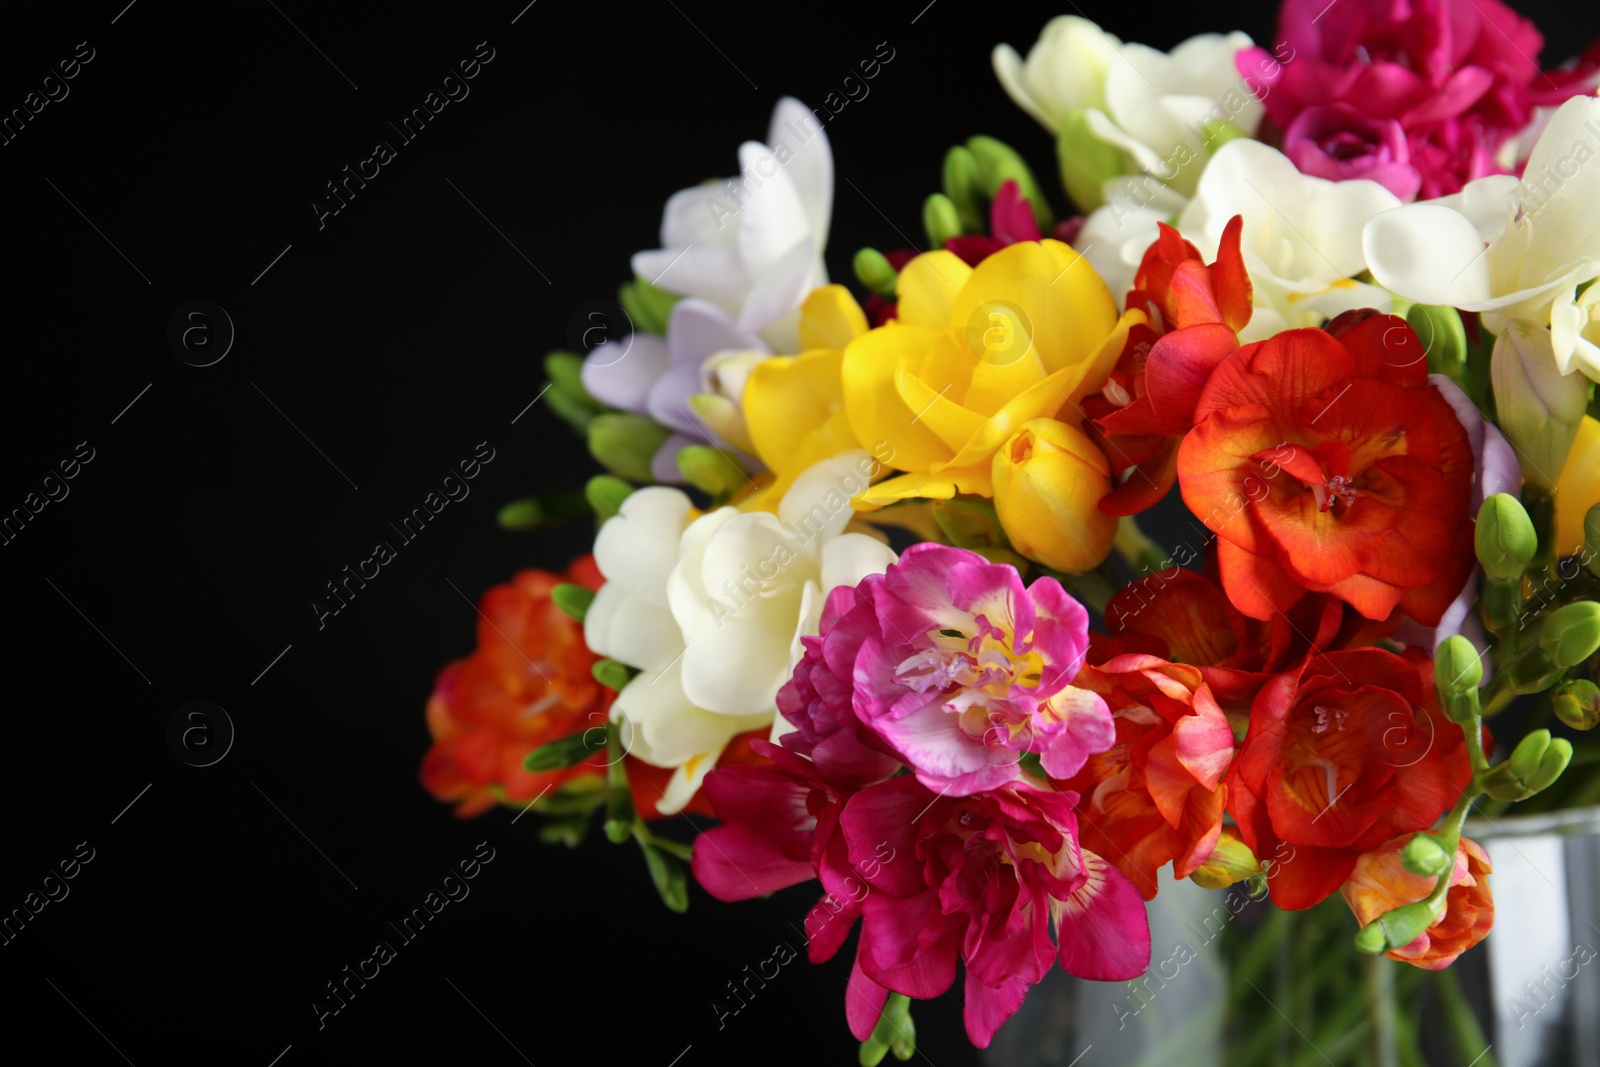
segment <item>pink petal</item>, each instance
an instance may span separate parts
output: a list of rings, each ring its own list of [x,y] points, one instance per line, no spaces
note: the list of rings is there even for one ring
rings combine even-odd
[[[985,986],[969,971],[965,978],[963,1017],[969,1039],[976,1048],[987,1048],[998,1028],[1019,1009],[1031,985],[1020,978],[1010,978],[997,988]]]
[[[861,968],[860,958],[863,950],[859,947],[848,981],[845,1002],[847,1019],[853,1036],[858,1040],[864,1042],[872,1035],[890,992],[867,977]]]
[[[1082,854],[1087,881],[1058,907],[1057,922],[1060,961],[1064,969],[1077,977],[1105,981],[1129,980],[1142,974],[1149,967],[1151,944],[1148,920],[1143,900],[1133,883],[1098,855],[1085,850]]]
[[[735,823],[713,828],[700,834],[694,843],[691,867],[698,882],[717,899],[730,902],[762,896],[807,880],[815,875],[809,860],[796,860],[786,855],[765,833],[749,824]]]

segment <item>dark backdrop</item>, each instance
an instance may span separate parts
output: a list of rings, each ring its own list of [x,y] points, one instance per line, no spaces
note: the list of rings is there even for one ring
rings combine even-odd
[[[70,5],[9,5],[0,20],[0,112],[18,106],[62,60],[93,56],[0,153],[5,226],[0,513],[21,505],[64,460],[77,475],[0,552],[8,680],[0,914],[22,906],[63,860],[93,856],[0,951],[12,1052],[37,1045],[70,1062],[298,1064],[465,1059],[487,1063],[853,1063],[842,1007],[849,950],[825,968],[794,962],[720,1031],[710,1001],[794,933],[815,889],[731,907],[695,891],[688,915],[671,915],[656,900],[637,851],[593,840],[576,854],[538,844],[533,823],[500,811],[463,823],[418,786],[426,700],[438,666],[472,649],[475,597],[523,566],[557,566],[587,547],[588,529],[520,536],[495,528],[497,505],[528,493],[580,485],[595,465],[542,402],[540,361],[584,302],[611,297],[633,251],[653,246],[663,199],[687,183],[733,173],[738,142],[763,136],[771,106],[785,92],[816,105],[884,41],[895,57],[829,127],[839,173],[829,266],[843,280],[855,247],[907,244],[948,144],[981,131],[1017,144],[1054,186],[1050,143],[994,82],[987,53],[997,41],[1028,46],[1057,5],[913,0],[891,4],[716,5],[700,0],[382,5],[94,0]],[[340,614],[319,627],[310,603],[483,440],[495,461]],[[307,203],[379,138],[482,41],[494,52],[469,89],[320,229]],[[480,841],[494,856],[470,888],[319,1031],[310,1000],[356,963]],[[1238,28],[1270,38],[1271,4],[1155,8],[1098,1],[1084,12],[1116,34],[1166,48],[1194,32]],[[165,732],[175,708],[197,698],[225,707],[236,733],[225,758],[204,768],[178,761]],[[180,362],[166,339],[173,311],[193,299],[223,307],[235,332],[227,357],[207,368]],[[923,1061],[943,1067],[975,1063],[952,995],[916,1011]],[[1537,11],[1559,56],[1578,50],[1578,8]]]

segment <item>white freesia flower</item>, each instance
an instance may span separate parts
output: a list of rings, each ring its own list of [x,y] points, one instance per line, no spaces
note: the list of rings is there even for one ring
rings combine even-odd
[[[1513,318],[1550,326],[1555,360],[1563,374],[1575,369],[1600,381],[1600,295],[1593,286],[1578,297],[1576,289],[1600,276],[1600,165],[1600,99],[1576,96],[1557,109],[1532,150],[1521,182],[1504,174],[1471,182],[1457,195],[1388,211],[1368,222],[1363,237],[1366,261],[1375,278],[1398,295],[1417,302],[1480,312],[1485,327],[1499,334]]]
[[[759,334],[775,351],[797,351],[797,308],[807,293],[828,282],[822,256],[826,246],[833,195],[833,161],[828,139],[809,109],[788,96],[775,107],[766,143],[747,141],[739,148],[740,176],[689,188],[672,195],[664,208],[659,250],[639,252],[631,260],[634,274],[670,291],[706,299],[731,315],[741,330]]]
[[[817,632],[825,596],[838,585],[854,585],[870,573],[882,573],[897,557],[887,546],[867,533],[844,532],[853,515],[848,499],[867,485],[876,463],[859,449],[814,465],[797,479],[774,514],[723,507],[695,518],[689,498],[674,488],[646,487],[628,496],[619,514],[603,525],[595,543],[595,560],[607,581],[597,593],[586,617],[585,636],[591,650],[642,670],[619,694],[612,710],[630,753],[649,763],[676,771],[657,808],[666,813],[678,811],[693,795],[731,738],[774,722],[776,695],[802,652],[800,637]]]
[[[1016,103],[1054,134],[1059,133],[1062,116],[1077,108],[1104,108],[1106,75],[1116,60],[1121,42],[1088,19],[1070,15],[1052,18],[1029,51],[1026,62],[1010,44],[997,45],[992,54],[993,68],[1003,87]]]
[[[1371,180],[1330,181],[1301,173],[1289,159],[1270,146],[1251,140],[1235,140],[1221,147],[1203,174],[1195,197],[1183,211],[1177,227],[1208,261],[1215,258],[1224,228],[1234,215],[1243,216],[1242,256],[1254,290],[1254,313],[1240,340],[1258,341],[1287,328],[1315,326],[1346,310],[1368,306],[1388,310],[1393,303],[1385,290],[1352,279],[1365,268],[1361,232],[1370,219],[1401,204],[1391,191]]]

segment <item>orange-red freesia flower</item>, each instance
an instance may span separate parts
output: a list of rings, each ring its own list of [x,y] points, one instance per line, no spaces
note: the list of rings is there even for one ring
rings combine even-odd
[[[1193,426],[1195,407],[1211,373],[1238,347],[1238,332],[1248,324],[1252,311],[1252,290],[1240,251],[1242,217],[1235,216],[1224,229],[1216,262],[1208,266],[1195,247],[1169,226],[1161,223],[1159,238],[1146,250],[1126,306],[1143,310],[1148,321],[1131,327],[1124,349],[1103,390],[1084,402],[1103,438],[1102,446],[1117,467],[1135,467],[1118,487],[1099,501],[1100,510],[1108,515],[1130,515],[1146,509],[1166,495],[1175,481],[1178,440]]]
[[[1474,472],[1469,436],[1444,398],[1428,381],[1424,346],[1399,317],[1358,312],[1338,317],[1326,331],[1299,328],[1238,349],[1212,373],[1195,411],[1195,425],[1179,449],[1178,476],[1185,504],[1217,535],[1220,578],[1229,598],[1244,614],[1263,621],[1288,610],[1311,591],[1331,593],[1373,620],[1387,619],[1396,608],[1425,625],[1436,625],[1469,576],[1474,563],[1469,498]]]
[[[1492,871],[1489,856],[1478,844],[1462,836],[1459,843],[1443,916],[1411,943],[1385,953],[1390,958],[1430,970],[1441,970],[1486,937],[1494,920],[1494,905],[1487,877]],[[1344,898],[1363,927],[1386,911],[1427,898],[1435,888],[1436,878],[1406,872],[1401,860],[1401,850],[1411,838],[1409,834],[1361,855],[1341,890]]]
[[[1360,855],[1397,836],[1428,828],[1455,803],[1473,774],[1461,732],[1436,706],[1431,662],[1412,649],[1405,658],[1374,647],[1314,656],[1303,667],[1276,677],[1263,686],[1251,709],[1248,733],[1229,771],[1227,807],[1244,841],[1257,856],[1276,860],[1267,881],[1273,901],[1283,909],[1303,909],[1324,900],[1346,880]]]
[[[1146,900],[1157,895],[1157,869],[1171,861],[1176,878],[1185,878],[1207,861],[1220,836],[1227,788],[1223,781],[1235,751],[1234,733],[1196,667],[1171,663],[1148,655],[1123,655],[1080,671],[1073,685],[1098,693],[1112,710],[1116,742],[1108,751],[1090,755],[1080,773],[1062,784],[1085,797],[1078,814],[1082,846],[1106,858],[1130,879]]]
[[[582,625],[561,611],[550,599],[551,590],[564,581],[596,590],[603,581],[590,556],[577,560],[564,576],[540,570],[521,570],[509,584],[493,587],[482,596],[477,629],[478,649],[470,656],[443,668],[427,705],[427,721],[435,742],[422,763],[421,781],[439,800],[457,803],[456,815],[466,817],[480,814],[498,802],[524,803],[583,774],[604,774],[604,753],[564,770],[536,774],[523,769],[523,760],[535,747],[604,724],[614,693],[594,680],[591,670],[597,658],[585,645]]]

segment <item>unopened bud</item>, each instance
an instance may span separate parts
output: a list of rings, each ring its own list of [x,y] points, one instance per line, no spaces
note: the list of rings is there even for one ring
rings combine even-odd
[[[1405,869],[1413,874],[1437,878],[1453,866],[1454,858],[1443,846],[1438,839],[1427,833],[1417,833],[1401,850],[1401,861]]]
[[[968,140],[967,145],[977,165],[984,192],[992,199],[1006,180],[1016,181],[1020,195],[1031,204],[1039,230],[1048,231],[1054,224],[1054,217],[1030,169],[1017,152],[1003,142],[988,136],[975,136]]]
[[[588,443],[591,454],[615,475],[637,482],[653,481],[651,462],[656,452],[672,434],[668,429],[643,416],[626,413],[608,413],[594,418],[588,428]]]
[[[970,149],[958,144],[950,149],[944,160],[942,179],[943,192],[956,207],[964,230],[970,233],[982,233],[986,222],[981,202],[983,197],[982,178],[978,164]]]
[[[861,283],[885,300],[894,300],[897,294],[898,274],[885,256],[875,248],[865,247],[857,251],[853,261],[854,272]]]
[[[1574,679],[1567,682],[1557,689],[1552,698],[1553,710],[1558,719],[1570,728],[1581,731],[1587,731],[1600,724],[1600,688],[1587,679]]]
[[[1232,829],[1224,829],[1216,845],[1206,860],[1189,876],[1192,881],[1207,889],[1220,890],[1258,874],[1260,870],[1260,863],[1250,849]]]
[[[1495,342],[1491,359],[1491,373],[1498,427],[1522,456],[1524,480],[1548,493],[1556,488],[1552,480],[1561,474],[1588,403],[1588,380],[1575,370],[1563,375],[1556,361],[1550,330],[1528,320],[1514,319],[1507,324]]]
[[[1490,578],[1505,581],[1519,579],[1537,550],[1538,540],[1532,522],[1522,504],[1509,494],[1497,492],[1486,499],[1480,509],[1475,530],[1475,546],[1477,557],[1485,572]]]
[[[1106,203],[1105,188],[1107,182],[1130,172],[1128,159],[1121,149],[1101,139],[1092,131],[1086,110],[1079,107],[1063,114],[1057,141],[1057,158],[1065,190],[1078,209],[1086,214]]]
[[[942,193],[936,193],[929,196],[924,205],[923,216],[924,227],[928,237],[930,247],[936,249],[943,248],[948,240],[961,235],[962,229],[958,212],[952,201]]]
[[[1552,612],[1541,627],[1539,642],[1541,648],[1559,668],[1569,668],[1579,665],[1600,649],[1600,603],[1593,601],[1579,601],[1564,606]]]

